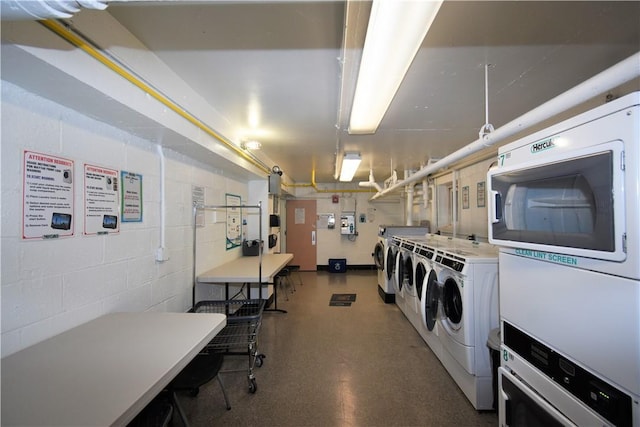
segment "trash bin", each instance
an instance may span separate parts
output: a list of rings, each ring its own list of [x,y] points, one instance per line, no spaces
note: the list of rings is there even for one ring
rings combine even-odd
[[[342,258],[338,259],[330,259],[328,260],[329,272],[334,273],[345,273],[346,271],[346,259]]]
[[[493,409],[496,410],[498,409],[498,369],[500,366],[500,343],[501,345],[500,328],[496,328],[491,330],[488,337],[487,344],[489,348],[490,355],[490,359],[492,363],[492,375],[493,397]]]

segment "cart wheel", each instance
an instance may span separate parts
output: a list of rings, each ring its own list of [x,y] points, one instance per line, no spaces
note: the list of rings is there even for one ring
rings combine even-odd
[[[262,367],[264,362],[264,359],[266,356],[262,354],[258,354],[257,356],[256,354],[256,359],[255,363],[257,367]]]
[[[249,392],[253,394],[256,393],[257,389],[257,383],[254,377],[249,380]]]

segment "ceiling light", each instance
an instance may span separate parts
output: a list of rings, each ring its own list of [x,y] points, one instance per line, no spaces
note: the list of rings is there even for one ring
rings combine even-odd
[[[361,157],[359,153],[345,153],[342,163],[340,172],[339,181],[348,182],[352,180],[356,172],[361,161]]]
[[[242,144],[242,148],[249,150],[258,150],[261,148],[261,144],[259,141],[251,140],[249,141],[247,141]]]
[[[372,134],[376,131],[425,37],[442,3],[442,0],[374,0],[372,5],[350,118],[349,134]]]

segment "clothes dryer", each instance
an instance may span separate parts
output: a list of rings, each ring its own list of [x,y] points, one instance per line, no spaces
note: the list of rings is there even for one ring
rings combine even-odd
[[[498,297],[498,249],[491,245],[458,239],[453,241],[450,247],[438,248],[435,258],[435,266],[441,287],[441,299],[442,313],[437,321],[439,328],[438,335],[443,348],[441,358],[442,363],[476,409],[487,410],[493,408],[492,373],[490,355],[486,345],[489,332],[499,326]]]

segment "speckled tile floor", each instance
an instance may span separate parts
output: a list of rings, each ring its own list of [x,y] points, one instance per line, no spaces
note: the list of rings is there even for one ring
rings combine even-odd
[[[219,384],[213,381],[202,387],[196,398],[180,393],[179,398],[192,426],[496,426],[498,422],[496,412],[478,412],[474,409],[431,351],[395,304],[384,304],[377,292],[376,271],[349,271],[343,274],[301,272],[303,284],[285,300],[283,291],[279,292],[278,308],[286,309],[288,313],[265,312],[259,336],[259,351],[266,355],[263,366],[255,369],[257,393],[248,393],[247,358],[238,356],[226,357],[222,370],[239,369],[243,372],[221,374],[233,408],[227,412]],[[332,293],[356,293],[358,298],[350,307],[328,306]],[[176,416],[173,425],[181,425]]]

